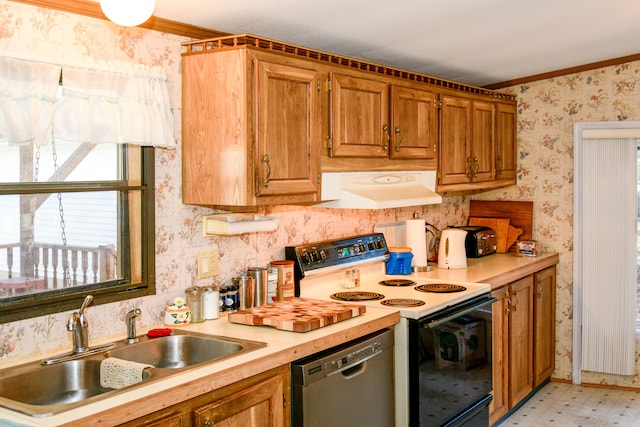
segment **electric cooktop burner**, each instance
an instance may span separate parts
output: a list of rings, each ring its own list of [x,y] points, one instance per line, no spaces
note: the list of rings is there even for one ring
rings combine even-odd
[[[342,292],[336,293],[331,295],[330,298],[337,300],[348,301],[357,301],[378,300],[383,299],[384,295],[378,293],[370,292],[354,291],[352,292]]]
[[[387,286],[411,286],[417,284],[413,281],[408,279],[390,279],[388,280],[384,280],[379,282],[380,285]]]
[[[420,300],[412,299],[400,298],[395,299],[389,299],[381,301],[381,305],[396,307],[416,307],[420,306],[425,305],[425,302]]]
[[[466,290],[467,288],[460,285],[451,284],[435,283],[430,284],[425,284],[414,287],[418,291],[425,292],[448,293],[461,292]]]

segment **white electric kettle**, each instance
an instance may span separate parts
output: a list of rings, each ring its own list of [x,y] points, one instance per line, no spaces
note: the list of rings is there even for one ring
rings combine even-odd
[[[459,228],[448,228],[443,230],[442,229],[440,240],[438,255],[438,268],[449,269],[458,269],[467,267],[467,263],[465,243],[466,239],[467,231]]]

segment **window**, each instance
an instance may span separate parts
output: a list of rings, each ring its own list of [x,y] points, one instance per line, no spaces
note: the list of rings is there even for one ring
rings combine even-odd
[[[2,216],[0,223],[0,323],[77,308],[86,294],[93,294],[95,303],[111,302],[155,293],[154,278],[154,153],[151,147],[111,143],[96,144],[76,143],[55,140],[46,145],[0,145],[0,209]]]

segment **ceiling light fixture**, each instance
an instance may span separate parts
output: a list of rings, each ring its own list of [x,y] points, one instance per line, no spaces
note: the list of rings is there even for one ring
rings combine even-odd
[[[130,27],[139,25],[147,21],[153,13],[155,6],[155,0],[100,0],[100,5],[103,12],[110,20],[117,24]]]

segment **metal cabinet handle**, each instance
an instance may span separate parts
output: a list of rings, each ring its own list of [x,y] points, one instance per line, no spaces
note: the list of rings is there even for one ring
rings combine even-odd
[[[400,147],[402,143],[403,137],[402,139],[401,131],[399,127],[398,126],[395,130],[395,133],[399,139],[397,143],[396,144],[395,150],[396,152],[400,152]]]
[[[517,297],[516,295],[516,291],[515,293],[514,291],[513,296],[515,300],[515,303],[513,305],[513,311],[515,312],[517,309],[518,302],[519,302]]]
[[[474,157],[474,164],[475,168],[474,173],[474,177],[478,177],[479,167],[479,161],[477,157]]]
[[[509,315],[511,310],[510,307],[512,303],[511,302],[511,296],[509,290],[506,290],[506,294],[505,299],[506,300],[505,315]]]
[[[468,157],[467,160],[468,165],[468,169],[467,176],[471,179],[473,174],[473,170],[472,161],[471,157]]]
[[[383,125],[383,130],[385,134],[386,140],[383,144],[383,150],[386,151],[388,150],[390,141],[390,139],[389,128],[387,124]]]
[[[265,165],[266,171],[265,177],[263,181],[263,185],[266,189],[268,187],[270,180],[271,170],[269,162],[270,160],[268,155],[264,155],[262,160]]]

